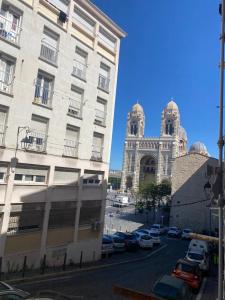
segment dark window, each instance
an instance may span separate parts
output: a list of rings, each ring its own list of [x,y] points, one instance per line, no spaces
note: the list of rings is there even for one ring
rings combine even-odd
[[[38,182],[45,182],[45,176],[43,176],[37,175],[35,181]]]
[[[23,175],[24,174],[15,174],[15,180],[20,181],[22,181]]]

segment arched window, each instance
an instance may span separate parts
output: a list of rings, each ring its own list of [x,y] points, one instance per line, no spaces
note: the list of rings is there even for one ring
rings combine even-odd
[[[132,123],[131,126],[131,133],[132,135],[136,135],[137,133],[137,124],[136,123]]]

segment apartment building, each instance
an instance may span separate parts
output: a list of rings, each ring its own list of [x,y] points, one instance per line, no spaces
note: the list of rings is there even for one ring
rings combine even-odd
[[[0,232],[0,268],[2,272],[20,270],[25,260],[27,268],[38,268],[43,261],[49,266],[61,264],[66,257],[67,263],[78,263],[81,253],[84,261],[99,259],[101,251],[101,238],[105,208],[106,182],[108,175],[119,55],[120,41],[125,35],[124,31],[88,0],[0,0]]]

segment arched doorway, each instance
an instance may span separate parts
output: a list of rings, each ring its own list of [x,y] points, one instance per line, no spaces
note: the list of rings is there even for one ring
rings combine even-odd
[[[131,176],[127,176],[126,181],[126,190],[131,189],[133,185],[133,178]]]
[[[149,155],[143,157],[140,162],[140,173],[139,182],[156,182],[156,159]]]

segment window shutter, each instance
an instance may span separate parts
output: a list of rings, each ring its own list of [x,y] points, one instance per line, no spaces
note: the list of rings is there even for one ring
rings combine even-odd
[[[66,139],[74,141],[77,141],[78,139],[78,130],[67,128],[66,131]]]
[[[31,124],[31,129],[33,129],[40,132],[45,133],[46,133],[47,129],[47,122],[41,121],[40,119],[40,121],[34,118],[34,120],[32,117]]]
[[[48,2],[49,2],[60,10],[66,13],[67,15],[68,11],[68,5],[69,1],[67,0],[48,0]]]
[[[95,22],[92,20],[86,15],[81,11],[76,8],[75,8],[74,12],[74,16],[75,20],[79,23],[86,29],[92,33],[94,33]]]
[[[43,42],[56,49],[57,49],[58,39],[56,35],[54,35],[50,32],[46,30],[44,30],[43,37]]]

